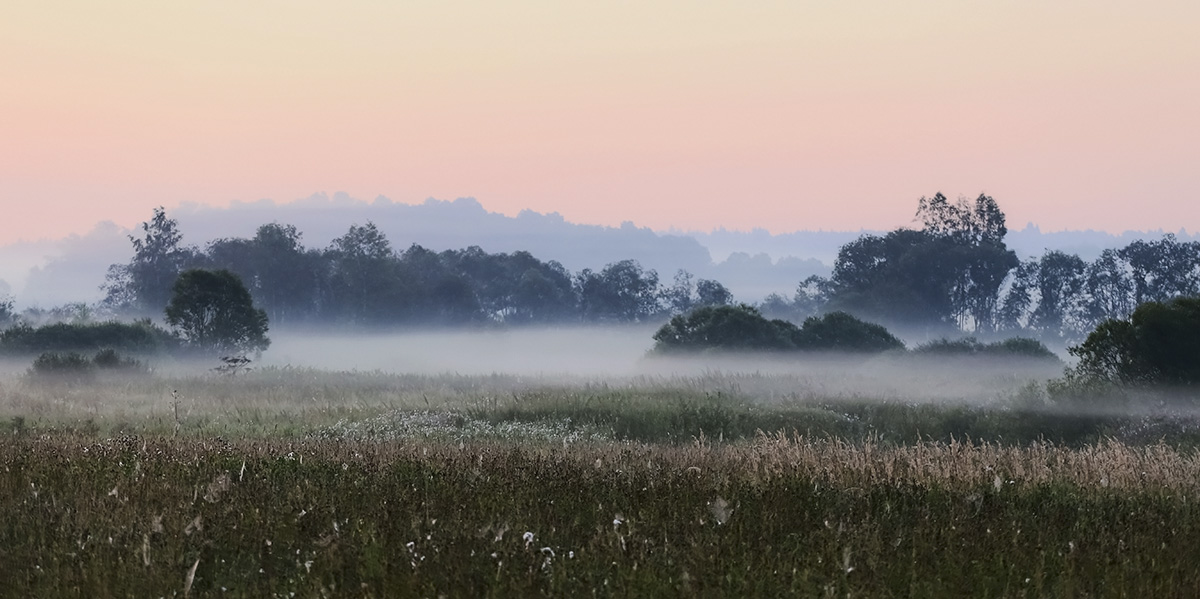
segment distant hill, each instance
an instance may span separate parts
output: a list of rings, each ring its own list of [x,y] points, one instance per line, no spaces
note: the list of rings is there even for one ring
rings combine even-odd
[[[685,269],[697,277],[720,280],[741,301],[758,301],[772,292],[791,296],[798,282],[812,274],[828,275],[839,247],[869,231],[800,231],[773,235],[762,229],[745,232],[720,229],[708,232],[656,231],[627,222],[618,227],[570,223],[557,213],[544,214],[526,210],[514,217],[488,211],[472,197],[448,201],[432,199],[413,205],[395,202],[383,197],[363,202],[340,192],[332,197],[322,194],[281,205],[269,200],[233,203],[228,209],[191,204],[167,208],[167,215],[178,220],[185,244],[202,246],[219,237],[251,237],[259,225],[274,222],[297,226],[306,247],[325,248],[352,225],[373,221],[399,251],[415,243],[437,251],[477,245],[489,252],[528,251],[542,260],[556,260],[575,273],[584,268],[597,269],[617,260],[634,259],[657,271],[664,283],[669,283],[678,269]],[[0,295],[15,294],[19,307],[48,307],[76,301],[97,301],[108,264],[128,262],[132,252],[125,230],[111,223],[101,223],[90,234],[51,241],[26,242],[0,247]],[[1039,255],[1047,248],[1065,250],[1090,260],[1107,247],[1121,247],[1138,238],[1160,238],[1164,232],[1128,232],[1118,235],[1094,231],[1042,232],[1034,225],[1010,231],[1007,242],[1023,257]],[[1200,239],[1181,231],[1181,240]]]

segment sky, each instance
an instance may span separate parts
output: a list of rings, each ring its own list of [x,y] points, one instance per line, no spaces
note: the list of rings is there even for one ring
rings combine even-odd
[[[150,218],[153,207],[192,202],[219,206],[267,198],[284,203],[323,192],[406,202],[474,196],[489,210],[512,215],[523,209],[558,213],[575,222],[616,225],[626,220],[658,229],[882,230],[911,224],[919,196],[994,196],[1014,227],[1033,221],[1044,230],[1200,229],[1200,2],[895,0],[712,2],[428,1],[80,2],[5,0],[0,12],[0,243],[85,232],[105,219],[127,227]]]

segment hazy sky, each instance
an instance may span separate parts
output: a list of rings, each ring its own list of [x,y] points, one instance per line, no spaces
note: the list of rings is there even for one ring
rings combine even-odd
[[[322,191],[409,202],[474,195],[487,209],[512,214],[524,208],[559,212],[571,221],[610,224],[628,220],[653,228],[884,229],[909,223],[918,196],[993,194],[1017,227],[1032,219],[1045,229],[1200,229],[1200,2],[1112,2],[1103,0],[682,2],[216,1],[75,2],[4,0],[0,16],[0,242],[83,231],[105,218],[127,227],[148,218],[152,207],[189,201],[216,204],[263,198],[288,201]]]

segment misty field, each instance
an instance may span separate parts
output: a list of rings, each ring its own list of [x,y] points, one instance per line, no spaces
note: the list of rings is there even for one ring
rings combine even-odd
[[[34,380],[13,364],[0,380],[0,574],[4,596],[152,597],[169,596],[317,597],[556,596],[1181,596],[1200,594],[1200,469],[1193,413],[1179,406],[1138,411],[1126,405],[1061,406],[1048,403],[1036,382],[1054,374],[1023,363],[953,364],[883,360],[846,362],[830,358],[807,369],[754,359],[734,364],[650,364],[621,374],[408,374],[269,367],[236,377],[215,376],[187,364],[162,365],[152,374],[99,376],[85,383]]]

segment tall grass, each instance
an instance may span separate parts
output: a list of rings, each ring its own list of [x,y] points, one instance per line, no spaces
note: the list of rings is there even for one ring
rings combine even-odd
[[[650,445],[633,443],[525,444],[505,442],[270,440],[223,441],[128,437],[99,441],[81,436],[22,436],[0,440],[0,577],[9,596],[154,596],[307,597],[332,596],[844,596],[1194,596],[1200,592],[1200,514],[1193,499],[1200,490],[1200,463],[1194,454],[1161,445],[1136,447],[1110,441],[1076,450],[1042,443],[1025,447],[955,443],[922,443],[905,447],[775,435],[737,444]]]

